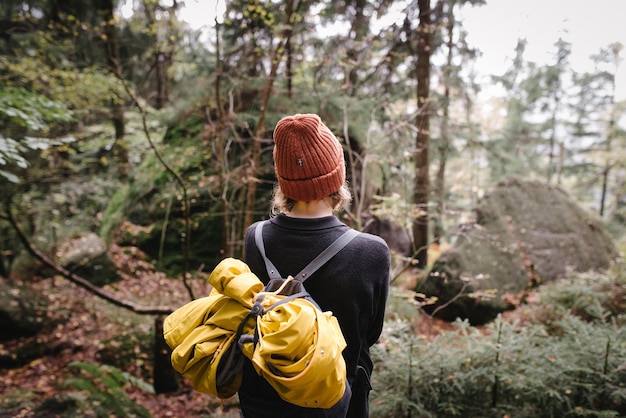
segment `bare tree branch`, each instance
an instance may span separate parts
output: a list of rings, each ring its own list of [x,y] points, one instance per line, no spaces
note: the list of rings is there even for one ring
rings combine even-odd
[[[29,253],[44,264],[73,283],[85,289],[91,293],[113,304],[113,305],[127,309],[136,313],[148,315],[166,315],[171,313],[177,308],[166,306],[147,306],[126,300],[121,300],[112,293],[94,285],[85,279],[59,265],[39,250],[32,246],[29,240],[23,232],[17,222],[14,218],[11,210],[12,200],[12,195],[5,200],[6,218],[15,231],[19,239]]]
[[[300,3],[294,12],[293,6],[293,0],[291,0],[287,8],[288,13],[285,18],[286,24],[280,34],[276,48],[272,51],[271,58],[271,68],[262,93],[262,97],[259,111],[260,115],[259,120],[254,131],[250,171],[247,182],[248,182],[247,200],[244,221],[244,226],[248,226],[253,222],[257,183],[256,174],[258,169],[261,151],[261,137],[265,131],[266,113],[270,98],[273,91],[273,84],[277,74],[278,68],[283,58],[293,29],[294,17],[294,13],[298,10]]]
[[[143,130],[147,140],[156,157],[161,164],[175,179],[182,189],[184,218],[185,229],[183,259],[183,268],[182,277],[183,283],[188,292],[191,299],[195,299],[194,293],[192,288],[188,281],[189,259],[189,253],[191,232],[190,221],[190,201],[188,197],[188,192],[184,181],[180,175],[169,165],[165,161],[153,141],[147,123],[147,118],[145,109],[134,92],[123,77],[119,70],[119,66],[116,66],[115,75],[122,84],[124,89],[141,115]]]

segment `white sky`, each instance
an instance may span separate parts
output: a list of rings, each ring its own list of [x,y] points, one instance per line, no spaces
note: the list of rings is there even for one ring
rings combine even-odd
[[[526,59],[541,64],[553,64],[556,51],[555,43],[560,37],[571,44],[570,64],[576,72],[592,71],[593,67],[590,55],[595,54],[612,43],[619,42],[625,46],[621,53],[622,61],[616,76],[616,100],[626,100],[626,0],[487,0],[487,5],[464,9],[462,18],[464,27],[468,33],[468,42],[482,51],[482,55],[478,62],[477,69],[483,74],[502,74],[510,64],[515,53],[514,48],[519,38],[525,38],[528,42],[525,54]]]
[[[625,47],[622,51],[622,63],[616,78],[617,100],[626,100],[626,4],[626,0],[487,0],[487,5],[464,8],[461,18],[464,27],[468,33],[468,43],[482,51],[482,56],[478,60],[476,69],[484,76],[502,74],[510,64],[518,38],[524,38],[528,41],[525,58],[540,64],[553,64],[556,51],[555,43],[560,37],[573,45],[569,61],[576,72],[592,71],[590,55],[595,54],[613,42],[621,42]],[[222,16],[227,0],[184,0],[185,6],[180,12],[180,18],[195,28],[212,26],[216,15]],[[132,10],[132,0],[127,0],[126,10]]]

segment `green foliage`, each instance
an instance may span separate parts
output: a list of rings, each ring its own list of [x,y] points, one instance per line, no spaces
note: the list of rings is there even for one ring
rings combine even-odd
[[[114,367],[108,366],[101,366],[89,363],[76,362],[68,365],[76,371],[76,375],[66,380],[64,385],[78,390],[86,394],[86,398],[82,400],[80,408],[85,415],[101,417],[119,416],[132,417],[143,417],[147,418],[151,416],[148,410],[139,405],[129,398],[124,391],[124,387],[130,384],[134,385],[149,393],[154,393],[152,386]]]
[[[6,165],[10,163],[13,163],[21,168],[26,168],[28,164],[25,158],[21,154],[22,149],[17,141],[10,138],[6,138],[0,135],[0,165]],[[16,175],[4,170],[0,170],[0,175],[13,183],[18,183],[19,179]]]
[[[466,322],[456,322],[457,330],[443,333],[430,341],[422,336],[414,337],[410,324],[403,320],[388,321],[383,338],[373,351],[378,368],[374,376],[372,400],[372,415],[379,417],[417,416],[422,417],[500,417],[504,416],[527,417],[598,416],[607,417],[624,416],[626,409],[626,308],[624,302],[625,281],[623,272],[618,270],[606,275],[576,275],[566,283],[547,286],[540,293],[538,308],[522,307],[531,318],[525,323],[504,321],[501,317],[483,329],[472,327]]]
[[[109,241],[111,234],[115,232],[122,222],[124,217],[124,211],[128,202],[127,201],[129,190],[129,185],[125,184],[118,189],[113,195],[103,214],[98,235],[107,242]]]
[[[540,295],[541,304],[540,314],[549,317],[551,313],[565,310],[571,314],[589,321],[609,322],[622,319],[626,309],[626,266],[622,263],[617,263],[607,275],[593,272],[582,273],[565,279],[551,286],[545,286]]]
[[[28,168],[28,162],[24,154],[28,150],[46,150],[53,146],[60,145],[73,141],[73,138],[53,139],[34,135],[49,135],[52,128],[55,124],[70,123],[73,119],[72,112],[61,102],[51,100],[44,96],[30,92],[22,88],[0,89],[0,121],[4,127],[0,132],[0,166],[6,166],[10,169],[16,167],[23,169]],[[0,170],[0,175],[15,184],[19,181],[18,176],[9,171]]]
[[[51,100],[44,96],[38,94],[34,94],[22,88],[9,88],[0,91],[0,116],[10,124],[15,124],[23,127],[30,131],[45,132],[49,130],[50,123],[57,122],[68,122],[72,121],[72,114],[62,102]]]
[[[179,117],[178,120],[172,121],[169,128],[165,134],[163,140],[163,142],[179,146],[188,145],[187,142],[192,138],[197,138],[200,136],[206,122],[206,119],[199,114],[192,114]]]
[[[386,314],[387,320],[391,321],[410,322],[417,319],[424,314],[419,311],[415,296],[417,296],[415,292],[407,290],[403,290],[395,286],[391,286],[386,309]]]
[[[46,59],[39,57],[21,56],[17,59],[0,56],[0,74],[11,74],[13,77],[3,76],[6,85],[27,89],[32,92],[51,98],[73,110],[75,119],[93,122],[108,115],[108,107],[113,102],[118,102],[126,95],[120,81],[105,69],[97,66],[76,67],[72,62],[63,60],[59,63],[51,63]]]

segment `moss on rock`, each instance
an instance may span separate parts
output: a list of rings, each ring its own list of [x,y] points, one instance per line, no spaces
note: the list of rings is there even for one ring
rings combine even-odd
[[[468,318],[471,323],[478,324],[488,322],[500,312],[514,306],[512,300],[520,299],[520,294],[535,286],[562,278],[569,271],[606,270],[617,256],[616,248],[601,222],[583,209],[562,190],[556,187],[538,182],[509,179],[499,183],[493,192],[480,201],[475,210],[475,223],[460,225],[457,239],[451,248],[441,255],[426,278],[416,286],[416,290],[429,296],[438,296],[438,302],[428,308],[444,319]],[[445,304],[445,308],[437,308]]]

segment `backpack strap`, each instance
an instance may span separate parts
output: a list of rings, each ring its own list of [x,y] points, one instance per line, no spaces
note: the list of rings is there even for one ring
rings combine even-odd
[[[303,282],[333,257],[340,251],[360,233],[356,230],[350,229],[344,233],[314,259],[301,271],[294,278],[299,281]],[[271,261],[267,258],[262,237],[262,230],[267,220],[257,225],[255,232],[255,242],[263,257],[270,280],[271,279],[282,277]]]
[[[302,282],[303,282],[307,279],[316,271],[332,258],[357,236],[360,232],[350,229],[344,233],[313,260],[296,276],[294,278]]]
[[[256,227],[255,232],[255,242],[264,260],[266,268],[268,274],[270,279],[278,279],[282,278],[276,267],[273,264],[267,257],[266,254],[262,234],[263,227],[268,220],[262,222]]]

